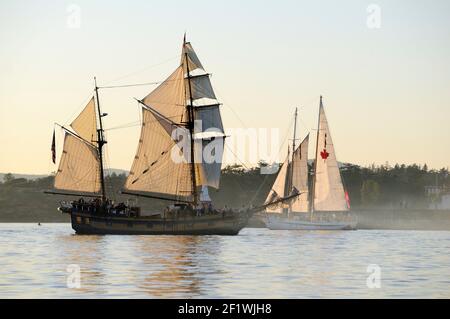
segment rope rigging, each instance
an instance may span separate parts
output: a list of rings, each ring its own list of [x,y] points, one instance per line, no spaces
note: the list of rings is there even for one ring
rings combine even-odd
[[[96,86],[96,89],[113,89],[157,85],[171,80],[166,80],[161,81],[147,82],[123,84],[112,85]],[[135,72],[130,73],[126,75],[106,83],[108,84],[131,76],[153,67],[163,64],[181,56],[178,55],[160,63],[147,67]],[[140,121],[134,121],[122,124],[103,130],[108,131],[122,129],[140,126],[142,122]],[[251,169],[236,154],[226,142],[225,145],[237,161],[247,170]],[[157,163],[169,150],[166,150],[161,153],[161,156],[151,163],[148,163],[148,168],[141,172],[139,176],[137,176],[135,181],[147,172],[149,168]],[[269,176],[267,174],[264,178],[262,184],[261,182],[250,203],[252,204],[259,195],[260,191],[266,183]],[[286,132],[277,155],[280,155],[286,143],[289,132],[292,126],[293,120],[292,120]],[[245,127],[246,127],[245,123],[238,115],[229,103],[225,103],[230,109],[234,115],[241,123]],[[105,165],[106,171],[108,171],[109,165],[109,157],[106,147],[105,152],[105,157],[103,161]]]
[[[263,186],[265,185],[270,174],[266,174],[265,178],[264,178],[262,184],[261,182],[257,190],[252,198],[250,202],[250,205],[253,205],[254,202],[259,195],[260,192]],[[291,121],[287,129],[281,145],[278,152],[278,155],[280,155],[285,144],[288,139],[288,135],[293,125],[294,119],[291,119]]]

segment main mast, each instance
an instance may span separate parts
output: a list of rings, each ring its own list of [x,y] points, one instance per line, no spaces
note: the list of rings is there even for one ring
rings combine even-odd
[[[188,110],[188,126],[190,137],[190,151],[191,155],[190,160],[191,170],[192,188],[193,200],[194,206],[197,206],[197,200],[198,200],[196,179],[195,172],[195,167],[194,144],[194,107],[192,95],[191,81],[189,80],[191,79],[189,67],[188,53],[185,49],[185,61],[187,74],[187,78],[189,90],[189,98],[190,104],[187,106]],[[184,36],[183,45],[184,50],[186,43],[186,39]]]
[[[296,144],[296,136],[297,120],[298,110],[296,107],[295,111],[294,120],[293,142],[292,149],[292,153],[288,156],[291,160],[290,165],[288,160],[288,162],[289,168],[288,173],[286,176],[287,181],[286,183],[287,187],[286,187],[284,196],[288,196],[291,194],[293,181],[293,176],[294,164],[293,162]]]
[[[316,150],[314,166],[314,171],[312,185],[312,190],[310,196],[310,212],[312,213],[314,210],[314,201],[315,193],[316,173],[317,169],[318,153],[318,148],[320,129],[320,109],[322,106],[322,96],[320,96],[319,111],[318,121],[316,141]]]
[[[94,76],[95,89],[97,109],[98,113],[99,121],[99,127],[97,130],[97,140],[99,156],[100,164],[100,177],[102,197],[102,202],[106,202],[106,196],[104,176],[103,153],[103,146],[108,142],[104,140],[104,133],[102,121],[103,114],[101,112],[99,100],[98,89],[96,79]]]

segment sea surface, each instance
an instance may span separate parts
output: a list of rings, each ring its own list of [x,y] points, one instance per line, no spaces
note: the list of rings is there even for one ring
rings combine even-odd
[[[0,224],[0,298],[256,298],[450,298],[450,231],[395,231],[389,230],[327,231],[271,231],[267,229],[246,228],[237,236],[76,236],[69,224],[6,224]]]

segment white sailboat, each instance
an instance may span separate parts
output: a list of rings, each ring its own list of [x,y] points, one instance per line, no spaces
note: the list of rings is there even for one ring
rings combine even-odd
[[[294,129],[294,135],[292,151],[292,156],[288,155],[280,170],[275,182],[265,202],[266,212],[265,222],[267,227],[274,230],[346,230],[355,228],[355,223],[351,217],[348,196],[345,191],[340,173],[330,132],[321,97],[320,96],[319,115],[316,146],[316,155],[314,165],[314,171],[310,185],[308,177],[308,153],[309,133],[296,149],[295,145],[296,123]],[[297,121],[297,109],[294,120]]]

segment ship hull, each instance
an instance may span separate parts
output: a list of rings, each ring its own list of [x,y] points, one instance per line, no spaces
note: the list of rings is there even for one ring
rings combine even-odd
[[[298,219],[294,219],[282,216],[270,216],[270,215],[265,218],[266,227],[272,230],[356,230],[355,224],[351,222],[329,221],[310,221]]]
[[[231,216],[223,216],[219,214],[196,217],[198,216],[176,218],[168,219],[159,217],[147,218],[143,217],[139,218],[129,217],[117,217],[96,215],[87,213],[71,212],[71,217],[72,227],[77,234],[90,234],[103,235],[107,234],[122,235],[237,235],[241,229],[247,225],[248,219],[247,214],[235,214]]]

